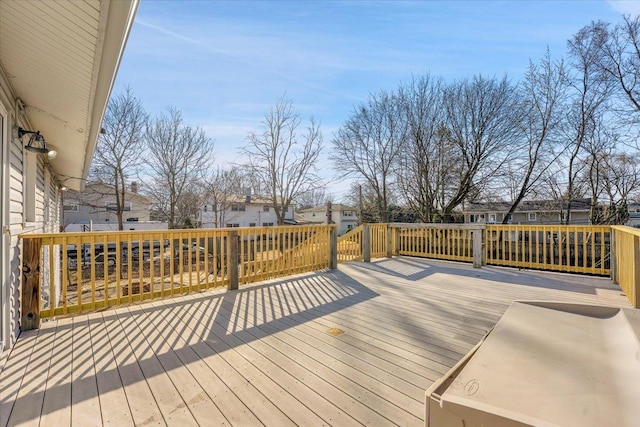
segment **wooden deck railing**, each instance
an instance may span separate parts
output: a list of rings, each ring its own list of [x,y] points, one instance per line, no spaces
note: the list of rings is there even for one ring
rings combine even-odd
[[[640,230],[625,226],[612,226],[613,242],[612,271],[613,269],[612,277],[615,283],[619,285],[631,303],[636,308],[640,308]]]
[[[105,232],[38,234],[23,236],[23,251],[32,255],[24,260],[24,270],[40,273],[37,279],[25,272],[25,282],[34,286],[24,286],[24,293],[36,292],[42,296],[23,301],[24,320],[83,312],[117,305],[224,286],[234,289],[241,284],[326,268],[331,265],[330,241],[335,226],[298,226],[287,227]]]
[[[486,264],[612,276],[636,307],[640,306],[640,231],[629,227],[607,226],[541,226],[462,224],[364,224],[336,239],[335,226],[296,226],[282,227],[47,234],[23,235],[23,268],[22,325],[38,325],[40,317],[63,315],[223,286],[235,289],[241,284],[326,268],[335,268],[338,262],[354,261],[394,255],[404,255],[470,262],[476,267]]]
[[[559,226],[497,225],[487,225],[484,235],[485,251],[485,259],[487,264],[568,272],[604,275],[610,275],[610,258],[611,226],[575,226],[571,225]]]
[[[476,225],[462,224],[392,224],[397,230],[397,254],[466,262],[474,262],[474,254],[476,266],[481,266],[481,245],[474,248],[474,231],[481,233],[482,228]]]
[[[337,243],[337,250],[338,262],[340,263],[352,261],[358,261],[363,260],[364,255],[363,248],[363,235],[364,225],[360,225],[339,237]]]

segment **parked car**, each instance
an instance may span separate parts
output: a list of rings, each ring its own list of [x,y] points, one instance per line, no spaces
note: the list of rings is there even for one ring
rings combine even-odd
[[[77,251],[73,251],[69,250],[67,254],[68,264],[68,268],[72,269],[76,269],[78,260],[77,255]],[[93,264],[100,265],[104,264],[105,260],[105,256],[103,252],[96,254],[95,259],[93,260]],[[116,265],[116,253],[108,253],[107,258],[107,265],[111,267]],[[82,268],[86,268],[90,267],[91,263],[90,253],[82,257]]]

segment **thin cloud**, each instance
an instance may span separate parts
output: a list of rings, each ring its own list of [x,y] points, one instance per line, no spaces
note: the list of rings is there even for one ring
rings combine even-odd
[[[612,9],[615,11],[623,14],[640,15],[640,3],[636,0],[609,0],[608,2]]]
[[[347,93],[332,90],[320,85],[312,83],[308,81],[296,78],[294,76],[275,70],[273,65],[265,62],[248,59],[252,56],[241,56],[234,54],[229,51],[215,47],[213,43],[206,42],[199,39],[183,35],[177,32],[168,30],[164,27],[150,23],[144,20],[138,19],[136,23],[151,30],[159,32],[176,40],[191,44],[207,52],[222,55],[255,69],[259,69],[262,73],[267,73],[285,80],[299,87],[305,87],[324,94],[335,96],[354,101],[361,101],[360,98]],[[265,41],[264,37],[256,37],[255,41],[259,39],[262,50],[268,52],[279,52],[278,58],[274,65],[294,64],[296,59],[286,55],[287,49],[280,47],[269,48],[264,46]],[[308,64],[308,59],[300,62]],[[251,41],[250,45],[259,45]],[[273,58],[273,55],[269,55],[268,58]]]

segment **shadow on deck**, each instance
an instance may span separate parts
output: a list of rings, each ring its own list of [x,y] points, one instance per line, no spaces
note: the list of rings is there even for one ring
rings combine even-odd
[[[146,303],[44,323],[42,329],[22,334],[0,373],[0,426],[23,424],[58,425],[86,424],[237,425],[363,425],[422,425],[424,390],[459,360],[491,328],[514,299],[547,299],[621,306],[630,306],[618,288],[607,279],[493,267],[477,269],[462,264],[411,258],[398,258],[341,265],[339,270],[316,272],[229,291],[217,290]]]

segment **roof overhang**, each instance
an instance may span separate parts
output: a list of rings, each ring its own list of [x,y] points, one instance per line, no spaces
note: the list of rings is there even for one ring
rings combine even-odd
[[[79,2],[0,1],[0,68],[8,81],[17,105],[32,130],[39,130],[49,145],[59,153],[51,162],[52,169],[69,188],[81,190],[88,175],[102,121],[138,4],[138,0],[87,0]]]

